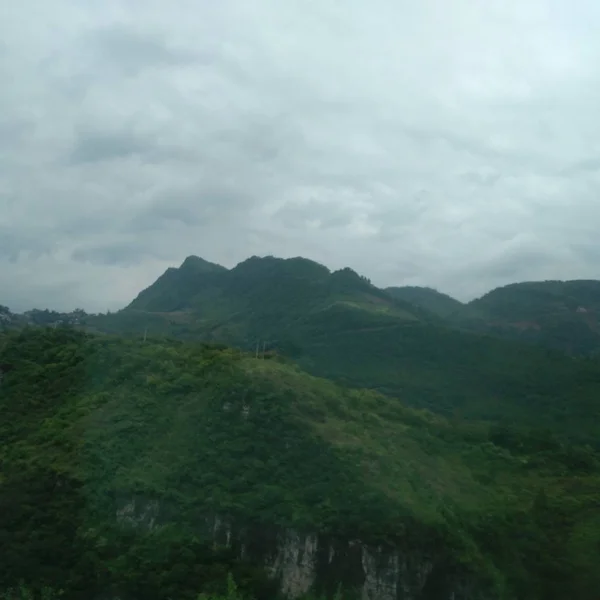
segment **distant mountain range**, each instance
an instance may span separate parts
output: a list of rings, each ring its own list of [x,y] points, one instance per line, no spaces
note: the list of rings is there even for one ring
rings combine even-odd
[[[597,316],[600,305],[600,281],[521,283],[499,288],[466,305],[431,288],[399,287],[380,289],[349,268],[332,272],[321,264],[302,258],[251,257],[230,270],[192,255],[177,268],[170,268],[121,311],[106,315],[66,314],[34,311],[20,317],[21,321],[72,323],[92,331],[146,338],[168,337],[232,345],[256,354],[277,353],[293,361],[310,373],[349,385],[373,389],[400,398],[411,406],[426,408],[456,419],[481,419],[544,426],[561,432],[570,431],[589,439],[597,426],[575,409],[564,415],[562,398],[568,395],[573,406],[586,403],[596,384],[587,374],[587,362],[565,358],[597,354],[600,344]],[[535,390],[530,387],[533,372],[538,380]]]
[[[254,256],[229,269],[195,256],[188,256],[178,268],[170,268],[122,310],[110,315],[88,315],[82,310],[66,313],[44,310],[33,310],[21,315],[14,314],[6,307],[0,306],[0,327],[16,323],[83,323],[119,331],[198,336],[240,342],[255,339],[277,338],[296,321],[326,320],[329,314],[351,314],[354,324],[363,328],[412,323],[431,324],[537,344],[573,355],[590,355],[600,352],[600,281],[590,280],[523,282],[499,287],[468,303],[463,303],[431,287],[397,286],[381,289],[372,285],[368,279],[347,268],[332,272],[323,265],[301,257],[286,259]]]
[[[597,354],[600,347],[600,332],[597,315],[600,308],[600,281],[520,283],[498,288],[466,305],[429,287],[392,287],[381,290],[350,268],[334,271],[306,258],[251,257],[230,270],[192,255],[177,268],[170,268],[122,310],[112,314],[88,315],[82,311],[66,314],[41,310],[15,316],[5,309],[0,327],[29,323],[79,326],[93,332],[121,334],[144,338],[168,337],[226,344],[259,354],[277,352],[313,374],[349,385],[370,388],[399,398],[413,406],[427,408],[453,418],[486,419],[544,425],[552,429],[590,436],[597,426],[571,412],[567,415],[551,407],[561,406],[563,395],[569,395],[572,403],[585,402],[594,383],[586,374],[586,362],[566,360],[564,354],[583,357]],[[529,388],[532,373],[543,380],[544,393]]]
[[[539,344],[571,354],[594,354],[600,350],[600,281],[588,280],[531,282],[517,283],[497,288],[470,303],[463,303],[432,288],[409,286],[380,289],[349,268],[331,272],[325,266],[303,258],[284,259],[252,257],[229,270],[191,255],[177,268],[168,269],[155,283],[141,293],[125,310],[188,316],[201,328],[201,323],[215,335],[238,339],[243,328],[249,336],[273,336],[273,325],[278,335],[282,324],[288,324],[292,317],[306,320],[325,319],[330,311],[349,313],[353,309],[353,317],[369,329],[375,321],[380,325],[414,322],[434,324]]]
[[[449,326],[478,331],[523,341],[536,343],[572,354],[597,354],[600,348],[600,280],[574,280],[570,281],[551,281],[515,283],[494,289],[480,298],[464,304],[444,294],[430,288],[418,287],[393,287],[385,289],[389,294],[422,307],[444,318]]]

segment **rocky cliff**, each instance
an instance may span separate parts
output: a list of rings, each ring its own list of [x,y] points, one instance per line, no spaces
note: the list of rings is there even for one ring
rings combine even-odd
[[[214,547],[233,549],[240,557],[260,564],[288,598],[295,599],[316,591],[332,596],[339,584],[362,600],[482,600],[496,598],[490,591],[487,595],[483,589],[456,565],[450,565],[441,548],[436,552],[426,552],[417,548],[400,548],[389,545],[373,545],[359,539],[302,532],[291,529],[241,525],[213,514],[198,526],[197,534],[207,536]],[[117,522],[147,532],[165,524],[161,519],[161,505],[159,501],[130,498],[120,504],[116,514]]]

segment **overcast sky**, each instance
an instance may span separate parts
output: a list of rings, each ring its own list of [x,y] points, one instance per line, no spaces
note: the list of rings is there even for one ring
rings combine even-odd
[[[100,311],[121,308],[168,267],[194,254],[229,267],[251,255],[306,256],[334,268],[350,266],[379,285],[430,285],[464,300],[516,280],[600,278],[600,3],[596,0],[308,0],[23,0],[0,3],[0,303],[17,310],[39,307]]]

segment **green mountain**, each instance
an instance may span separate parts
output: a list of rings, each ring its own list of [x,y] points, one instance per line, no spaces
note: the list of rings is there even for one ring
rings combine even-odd
[[[597,354],[600,350],[600,281],[588,280],[576,280],[572,281],[550,281],[517,283],[498,288],[471,302],[452,316],[455,322],[471,328],[522,341],[535,343],[560,350],[572,354]]]
[[[226,268],[204,260],[198,257],[189,256],[179,268],[170,268],[150,287],[142,291],[134,301],[130,304],[130,308],[140,310],[155,312],[167,312],[180,310],[187,307],[190,301],[205,288],[218,285],[219,276],[227,272]]]
[[[463,304],[446,295],[430,288],[420,287],[397,287],[385,288],[389,294],[430,311],[444,318],[449,326],[543,346],[578,355],[594,354],[600,352],[600,281],[586,280],[515,283],[494,289],[482,297],[468,303]]]
[[[485,328],[468,332],[429,310],[378,288],[348,268],[333,273],[313,261],[297,258],[289,260],[253,257],[228,270],[189,257],[179,269],[170,269],[120,313],[87,319],[87,325],[99,331],[123,334],[162,336],[225,343],[260,354],[266,349],[287,356],[310,373],[356,387],[370,388],[395,397],[414,407],[429,409],[452,419],[519,423],[523,427],[544,427],[560,434],[578,435],[581,440],[594,441],[600,430],[596,420],[589,420],[590,413],[600,417],[597,405],[589,405],[591,398],[600,391],[593,364],[586,360],[565,360],[561,354],[489,335]],[[441,294],[426,292],[425,297],[444,298]]]
[[[244,261],[231,270],[208,263],[197,257],[188,257],[178,269],[169,269],[151,286],[141,293],[126,309],[156,312],[185,311],[206,320],[231,317],[234,312],[245,311],[245,319],[261,319],[267,314],[272,321],[280,317],[288,321],[300,315],[325,309],[334,303],[343,302],[371,312],[387,313],[400,318],[412,320],[423,317],[424,313],[406,302],[396,301],[383,291],[370,284],[367,279],[347,268],[332,273],[324,266],[304,258],[283,259],[272,257],[261,258],[255,256]]]
[[[196,598],[199,592],[221,592],[229,571],[243,592],[262,600],[277,598],[276,588],[297,596],[309,590],[331,596],[341,584],[344,597],[492,600],[526,598],[530,600],[595,600],[600,583],[596,564],[600,542],[600,456],[590,447],[543,432],[476,422],[456,423],[372,391],[350,389],[309,375],[288,361],[274,356],[267,360],[235,349],[147,337],[146,341],[87,334],[71,327],[31,328],[5,333],[0,340],[0,439],[0,591],[23,583],[32,590],[63,588],[65,599],[112,597],[156,600]],[[568,402],[564,413],[589,410],[579,418],[593,421],[598,395],[590,394],[587,405]],[[559,362],[530,377],[531,392],[546,396],[548,384],[544,379]],[[587,366],[587,380],[600,382],[600,366],[592,361]],[[563,369],[576,362],[562,357]]]
[[[439,322],[439,317],[403,301],[395,299],[348,268],[332,272],[322,265],[303,258],[283,259],[271,257],[252,257],[229,270],[213,266],[205,268],[207,263],[195,257],[190,257],[177,269],[168,269],[153,285],[141,292],[127,308],[113,315],[100,315],[86,322],[96,331],[142,334],[145,330],[153,334],[172,335],[183,338],[225,342],[249,348],[267,342],[274,348],[291,347],[298,332],[305,328],[304,321],[328,319],[331,314],[340,326],[340,316],[360,328],[382,327],[390,323],[425,322]]]
[[[393,297],[421,307],[443,318],[448,318],[465,307],[462,303],[448,295],[429,287],[411,286],[403,286],[401,287],[389,287],[385,288],[386,292]]]

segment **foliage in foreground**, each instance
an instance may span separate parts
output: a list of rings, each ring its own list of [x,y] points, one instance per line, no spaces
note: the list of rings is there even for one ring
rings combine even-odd
[[[0,364],[12,366],[1,381],[0,464],[0,590],[26,582],[34,588],[64,589],[64,598],[82,599],[110,590],[129,598],[194,600],[199,592],[222,595],[227,573],[232,573],[241,594],[271,600],[277,593],[258,563],[240,558],[234,547],[215,547],[198,526],[208,513],[256,525],[262,530],[289,528],[394,545],[408,552],[428,552],[447,565],[447,577],[457,570],[488,583],[498,598],[557,599],[594,600],[600,581],[596,566],[600,536],[600,466],[595,449],[534,429],[524,432],[506,425],[454,424],[429,412],[411,410],[395,399],[364,390],[351,390],[307,375],[291,365],[272,360],[259,360],[235,350],[163,340],[136,341],[88,335],[61,327],[55,330],[31,329],[9,334],[0,345]],[[156,500],[161,507],[155,516],[139,516],[148,532],[117,522],[116,515],[133,499],[149,507]],[[331,594],[338,581],[321,581],[321,590]]]
[[[63,591],[45,587],[38,591],[33,590],[25,585],[24,583],[20,583],[18,587],[8,589],[0,594],[0,600],[59,600],[63,595]],[[232,574],[228,572],[225,592],[211,592],[207,593],[203,592],[197,595],[197,600],[254,600],[251,596],[244,595],[238,587]],[[345,600],[341,590],[341,586],[337,587],[333,600]],[[299,600],[325,600],[325,598],[312,595],[305,595]]]

